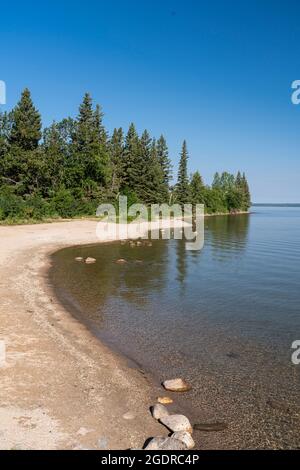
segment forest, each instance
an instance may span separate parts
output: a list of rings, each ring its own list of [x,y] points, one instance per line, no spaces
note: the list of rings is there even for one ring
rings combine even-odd
[[[48,128],[43,128],[41,115],[32,100],[30,91],[25,88],[17,105],[9,112],[0,112],[0,222],[7,223],[35,221],[57,218],[68,218],[90,216],[95,216],[98,205],[103,202],[117,203],[118,196],[122,194],[128,196],[128,206],[139,201],[148,205],[155,203],[204,204],[206,213],[235,213],[248,210],[251,204],[250,190],[245,174],[240,172],[235,175],[226,172],[216,173],[211,185],[205,184],[199,170],[189,175],[188,164],[188,150],[186,140],[182,144],[182,149],[179,158],[177,179],[173,177],[173,170],[166,140],[163,135],[156,139],[146,130],[139,135],[133,122],[125,134],[123,128],[115,128],[110,135],[103,123],[103,112],[99,105],[94,106],[91,96],[86,92],[75,118],[68,117],[59,122],[53,122]]]

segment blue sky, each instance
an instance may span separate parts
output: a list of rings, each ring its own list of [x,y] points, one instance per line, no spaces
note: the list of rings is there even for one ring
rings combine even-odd
[[[296,0],[269,0],[161,1],[153,0],[101,1],[30,1],[2,2],[0,35],[1,53],[0,80],[5,80],[7,87],[7,105],[1,109],[10,109],[16,102],[22,89],[26,86],[31,89],[34,101],[42,114],[44,126],[67,115],[75,116],[84,91],[89,91],[105,112],[105,123],[110,131],[116,126],[122,126],[126,129],[132,120],[141,132],[145,127],[154,135],[164,134],[167,138],[176,174],[178,156],[183,139],[187,139],[190,156],[189,172],[199,169],[208,184],[216,170],[225,170],[235,172],[239,169],[247,173],[255,202],[300,202],[300,157],[299,153],[300,133],[300,107],[291,104],[291,82],[300,78],[300,2]]]

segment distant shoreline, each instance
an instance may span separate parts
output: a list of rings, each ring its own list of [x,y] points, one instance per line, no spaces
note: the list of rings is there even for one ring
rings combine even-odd
[[[252,207],[300,207],[300,203],[254,203],[253,202]]]

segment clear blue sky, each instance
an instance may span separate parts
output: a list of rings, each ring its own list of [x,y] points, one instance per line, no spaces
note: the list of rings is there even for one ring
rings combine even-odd
[[[7,83],[7,105],[0,108],[9,109],[15,105],[21,91],[26,86],[30,88],[35,102],[42,114],[44,126],[67,115],[75,115],[84,92],[88,90],[105,111],[105,123],[110,131],[116,126],[122,126],[126,129],[131,121],[136,122],[139,132],[146,128],[154,135],[165,134],[173,161],[177,164],[182,139],[187,139],[190,154],[189,171],[199,170],[209,184],[215,171],[224,170],[235,172],[240,169],[247,173],[255,202],[300,202],[300,106],[291,105],[291,82],[300,78],[300,2],[296,0],[227,0],[201,1],[184,0],[65,1],[40,1],[1,2],[1,56],[0,79]]]

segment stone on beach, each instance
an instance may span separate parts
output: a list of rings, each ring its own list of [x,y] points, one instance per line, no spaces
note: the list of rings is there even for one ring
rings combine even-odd
[[[187,449],[191,449],[195,447],[195,443],[190,433],[185,431],[178,431],[174,433],[173,433],[171,437],[174,439],[176,439],[183,442],[186,445]]]
[[[167,404],[171,404],[173,403],[173,399],[168,397],[158,397],[157,399],[158,403],[166,405]]]
[[[190,390],[191,389],[191,385],[187,383],[187,382],[180,378],[176,378],[176,379],[167,380],[163,382],[163,385],[166,390],[176,392],[185,392]]]
[[[171,415],[164,417],[160,418],[160,422],[173,432],[181,431],[185,431],[191,433],[193,432],[192,426],[190,422],[186,416],[177,414],[178,415]]]
[[[85,260],[86,265],[87,264],[91,264],[96,263],[96,259],[91,257],[87,257]]]
[[[187,446],[181,441],[172,436],[170,437],[156,437],[152,438],[145,448],[145,450],[187,450]]]
[[[151,409],[152,416],[157,420],[161,420],[160,419],[169,415],[169,413],[165,406],[164,406],[161,404],[155,404]]]

